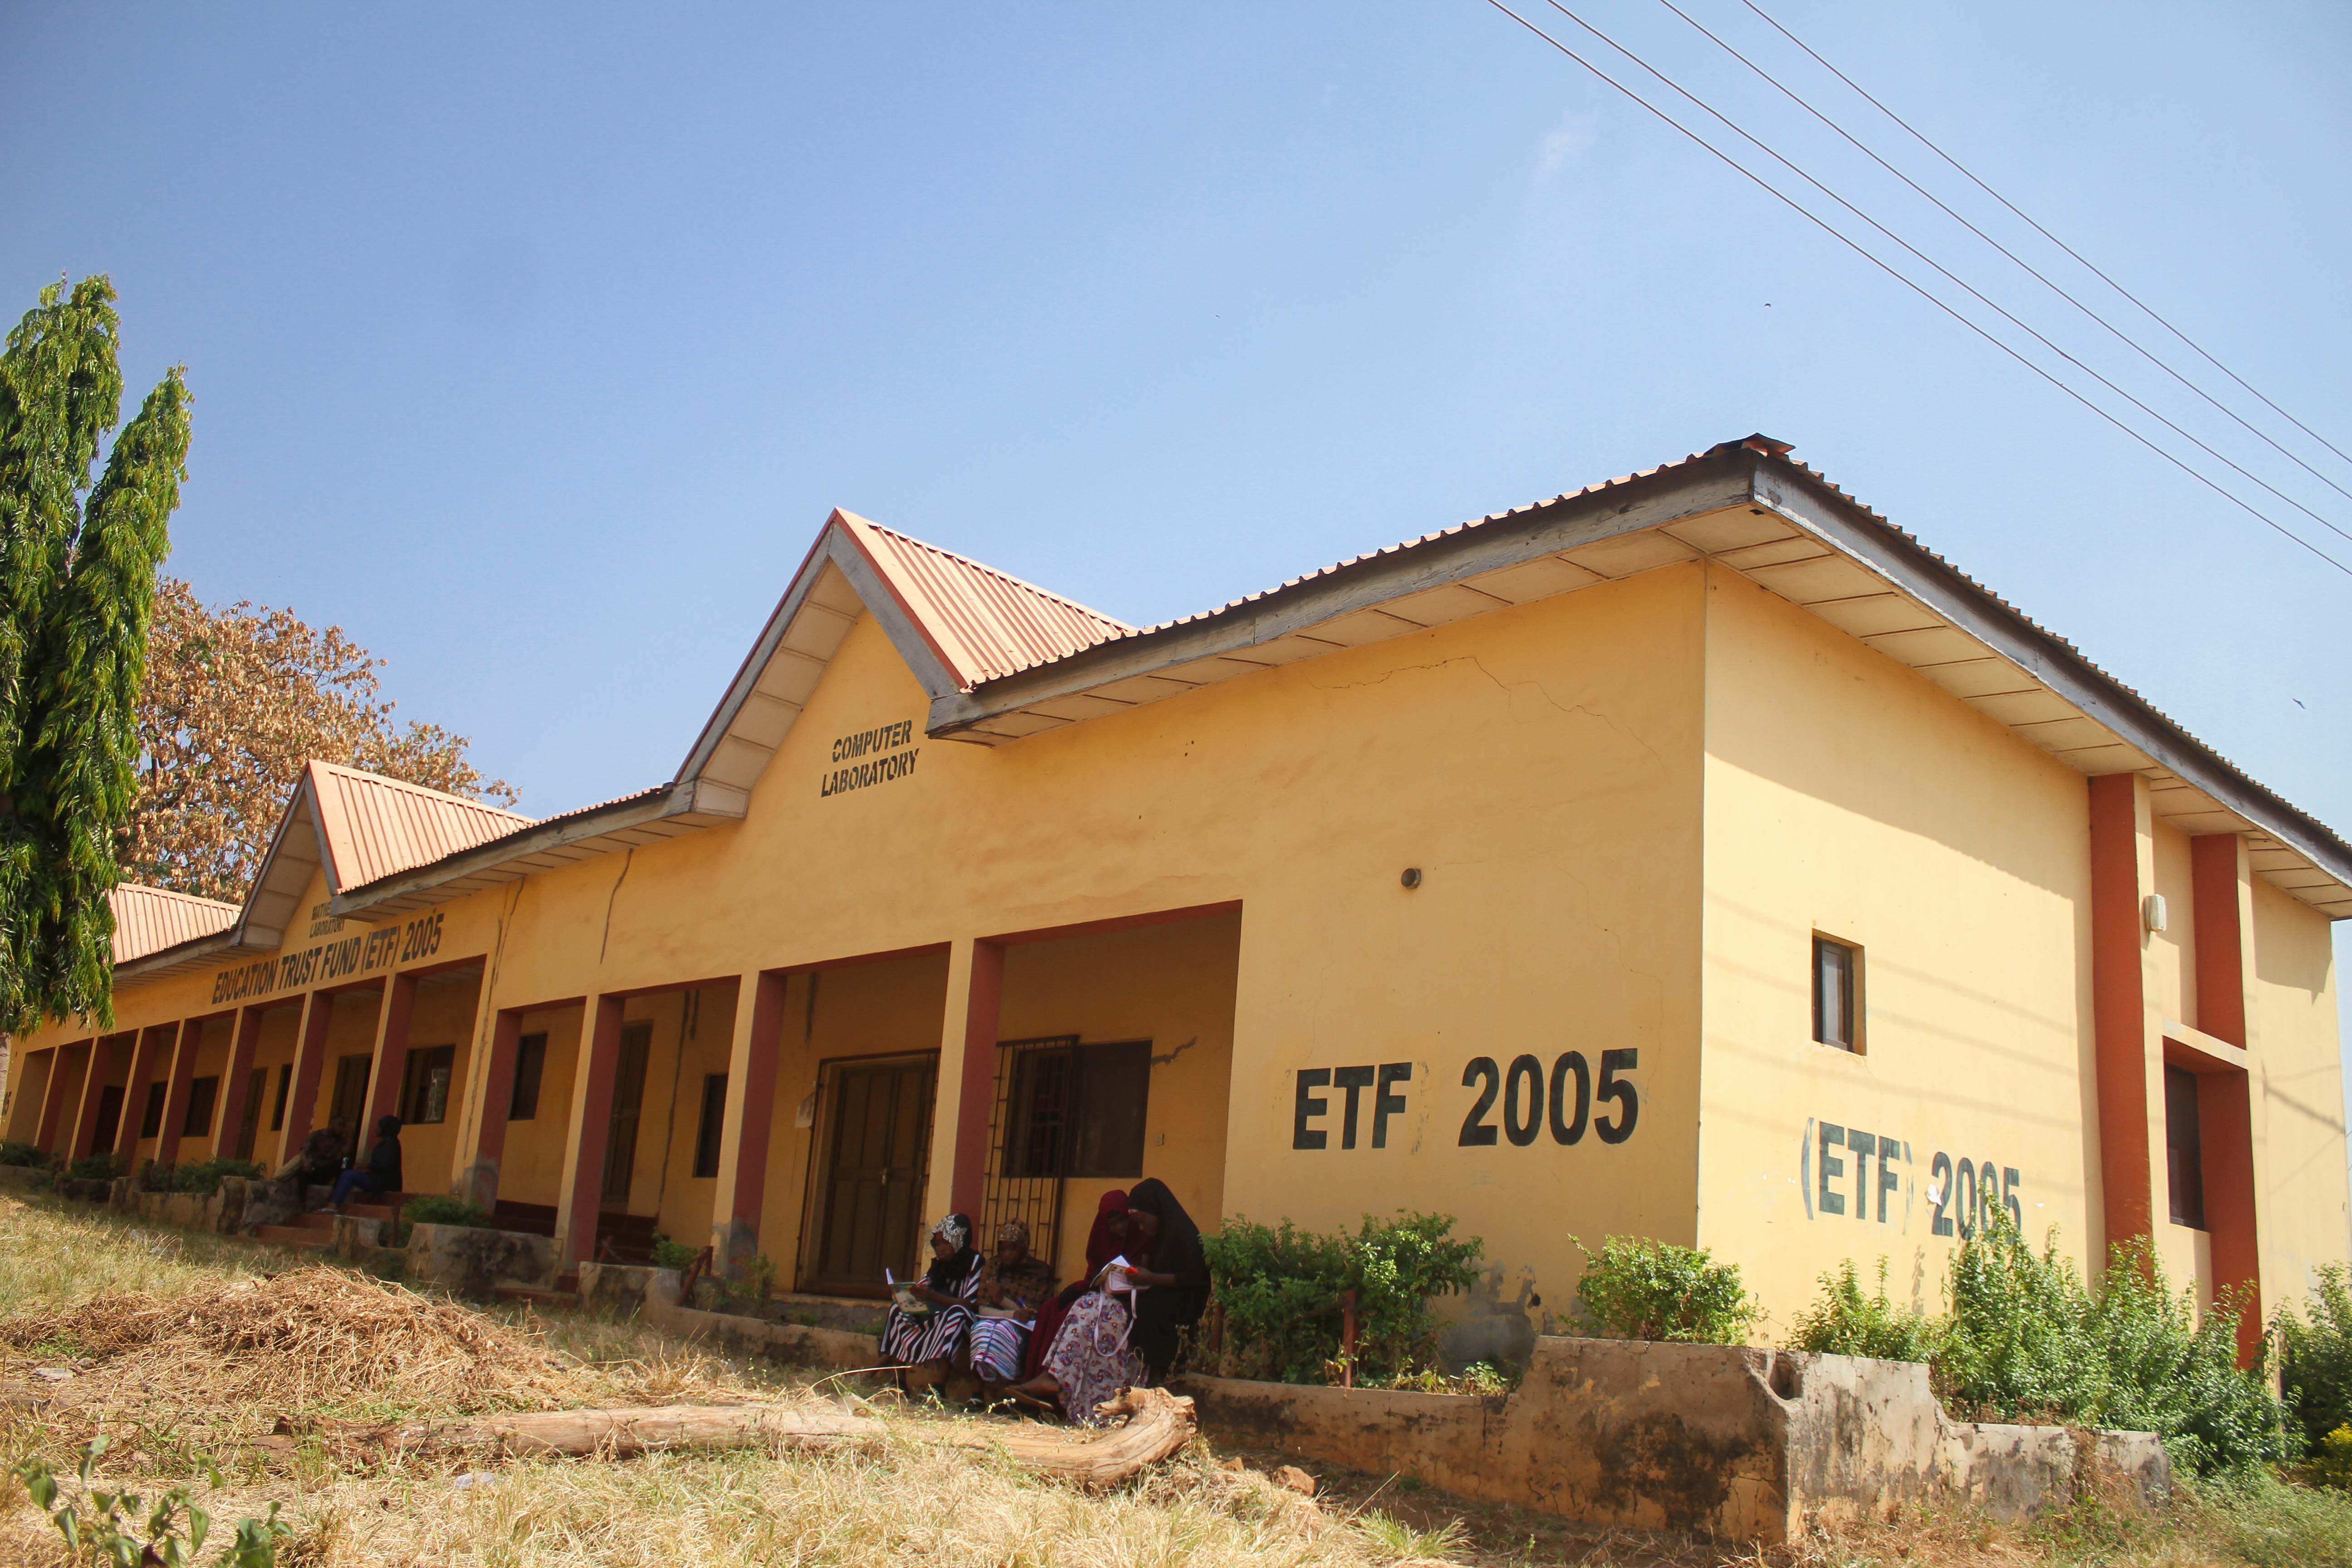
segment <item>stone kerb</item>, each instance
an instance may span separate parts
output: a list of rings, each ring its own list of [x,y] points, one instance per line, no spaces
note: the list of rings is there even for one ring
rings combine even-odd
[[[841,1370],[876,1366],[878,1360],[878,1341],[871,1334],[704,1310],[681,1305],[683,1277],[677,1269],[583,1262],[578,1268],[582,1306],[636,1319],[645,1325],[682,1336],[706,1338],[735,1352],[765,1355],[792,1364]]]
[[[1938,1407],[1921,1365],[1751,1348],[1539,1338],[1519,1389],[1489,1398],[1188,1378],[1205,1429],[1365,1471],[1400,1472],[1463,1496],[1515,1504],[1590,1522],[1778,1542],[1815,1524],[1885,1516],[1903,1502],[1937,1495],[1973,1503],[2003,1519],[2027,1515],[2067,1495],[2081,1459],[2074,1436],[2063,1429],[1956,1423]],[[2152,1500],[2169,1491],[2169,1471],[2160,1444],[2147,1434],[2101,1434],[2101,1453]]]

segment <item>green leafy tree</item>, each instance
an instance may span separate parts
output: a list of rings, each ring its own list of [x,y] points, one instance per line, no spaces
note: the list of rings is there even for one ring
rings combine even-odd
[[[118,881],[114,846],[136,790],[137,721],[158,566],[169,551],[168,519],[177,505],[189,441],[189,399],[179,367],[169,371],[115,442],[95,483],[92,471],[106,437],[120,421],[119,324],[111,283],[102,276],[45,289],[0,351],[0,1029],[15,1032],[74,1014],[110,1026],[112,919],[107,897]]]

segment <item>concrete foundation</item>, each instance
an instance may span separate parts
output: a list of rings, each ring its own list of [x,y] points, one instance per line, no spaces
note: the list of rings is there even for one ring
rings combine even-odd
[[[142,1188],[135,1177],[119,1177],[109,1185],[108,1203],[112,1209],[153,1224],[232,1235],[245,1226],[248,1183],[240,1178],[225,1178],[217,1190],[210,1194],[155,1192]]]
[[[1754,1349],[1545,1337],[1538,1341],[1525,1382],[1510,1395],[1486,1398],[1188,1378],[1204,1429],[1302,1457],[1374,1472],[1399,1472],[1449,1491],[1597,1523],[1694,1531],[1727,1538],[1781,1542],[1812,1525],[1885,1516],[1901,1503],[1937,1496],[1974,1504],[2004,1520],[2030,1515],[2068,1496],[2085,1458],[2067,1429],[1957,1423],[1940,1409],[1918,1364]],[[2149,1434],[2099,1433],[2085,1439],[2150,1502],[2168,1494],[2171,1472],[2160,1444]]]

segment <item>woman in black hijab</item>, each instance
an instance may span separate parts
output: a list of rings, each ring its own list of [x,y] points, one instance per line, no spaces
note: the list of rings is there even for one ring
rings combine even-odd
[[[1210,1291],[1210,1278],[1199,1228],[1163,1182],[1147,1178],[1129,1191],[1129,1224],[1150,1240],[1151,1268],[1135,1270],[1134,1280],[1150,1288],[1137,1294],[1131,1342],[1143,1356],[1152,1384],[1163,1382],[1179,1350],[1179,1330],[1195,1325],[1203,1314]]]

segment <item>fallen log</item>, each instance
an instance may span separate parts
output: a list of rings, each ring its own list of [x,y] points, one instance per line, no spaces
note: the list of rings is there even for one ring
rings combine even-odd
[[[822,1450],[877,1442],[889,1434],[973,1451],[1001,1451],[1025,1469],[1096,1488],[1115,1484],[1182,1449],[1197,1430],[1192,1401],[1160,1389],[1139,1389],[1100,1406],[1101,1413],[1126,1417],[1115,1425],[1093,1428],[1052,1428],[1032,1424],[1001,1426],[928,1421],[887,1422],[845,1414],[768,1405],[698,1406],[682,1405],[502,1414],[459,1421],[414,1423],[386,1427],[346,1427],[333,1436],[346,1448],[426,1455],[492,1452],[514,1457],[562,1456],[619,1458],[666,1448],[772,1446]]]

